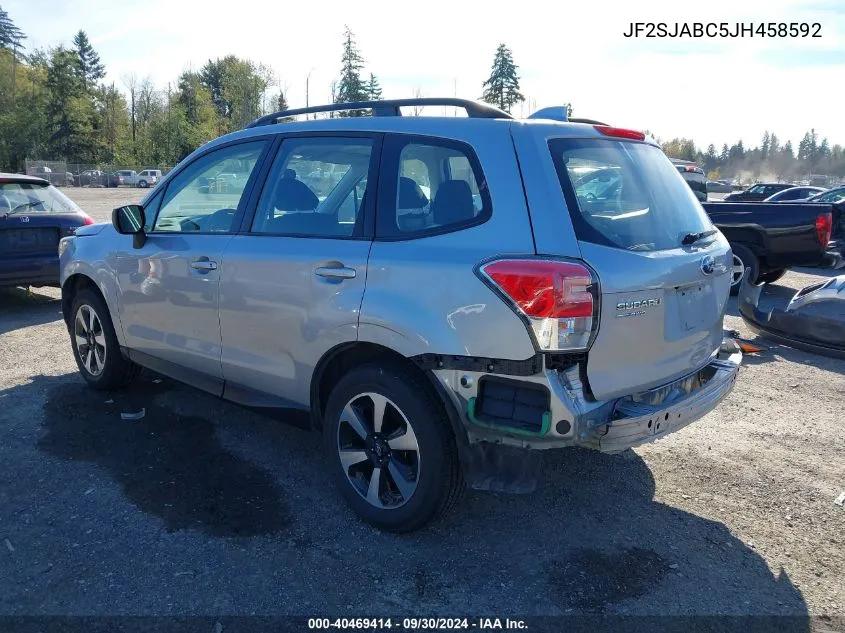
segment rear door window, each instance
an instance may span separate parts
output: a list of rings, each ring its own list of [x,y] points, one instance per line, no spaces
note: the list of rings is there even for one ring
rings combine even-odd
[[[386,139],[377,224],[377,237],[384,239],[408,239],[458,230],[484,222],[489,218],[492,212],[486,181],[475,153],[468,145],[452,140],[429,137],[393,135]]]
[[[578,239],[629,250],[652,251],[677,248],[686,234],[701,232],[712,228],[711,222],[682,176],[660,149],[649,144],[605,139],[566,139],[553,139],[549,145]]]

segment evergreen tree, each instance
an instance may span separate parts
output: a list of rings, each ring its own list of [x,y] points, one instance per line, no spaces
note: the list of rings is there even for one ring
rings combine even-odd
[[[761,158],[764,162],[768,158],[771,142],[771,138],[769,132],[765,131],[760,149]]]
[[[517,72],[518,67],[514,63],[511,50],[502,42],[498,47],[495,55],[490,77],[483,84],[484,91],[481,98],[488,103],[495,105],[504,110],[509,112],[516,103],[524,101],[524,97],[520,92],[519,80]]]
[[[288,109],[289,107],[286,97],[285,92],[281,89],[276,100],[276,106],[278,111],[283,111]]]
[[[27,38],[24,34],[13,22],[6,11],[0,5],[0,48],[3,48],[15,51],[25,48],[21,43]]]
[[[788,140],[784,145],[782,151],[783,155],[789,158],[794,158],[793,147],[791,141]]]
[[[774,156],[780,151],[780,147],[779,140],[775,133],[770,134],[769,155]]]
[[[369,80],[366,85],[366,90],[369,100],[377,101],[382,99],[382,88],[381,88],[377,78],[373,73],[370,73]]]
[[[726,164],[729,158],[729,150],[728,145],[724,142],[720,155],[719,159],[722,164]]]
[[[360,54],[354,39],[354,35],[348,27],[345,29],[341,76],[337,86],[335,97],[335,103],[349,103],[368,100],[367,84],[361,79],[360,72],[364,65],[364,60]],[[339,116],[361,116],[366,113],[359,111],[352,111],[348,112],[341,112]]]
[[[50,124],[49,146],[54,156],[63,158],[76,162],[91,162],[93,104],[90,98],[86,96],[84,85],[77,73],[77,57],[75,52],[60,46],[52,52],[46,80],[46,86],[49,92],[49,99],[47,113]]]
[[[89,42],[87,34],[81,29],[74,37],[73,41],[78,59],[77,63],[78,69],[78,75],[82,80],[86,88],[91,88],[95,86],[99,80],[105,76],[105,67],[101,62],[99,56]]]

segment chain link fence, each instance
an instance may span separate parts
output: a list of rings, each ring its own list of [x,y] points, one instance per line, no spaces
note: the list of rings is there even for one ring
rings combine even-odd
[[[135,187],[155,184],[145,172],[160,172],[160,176],[164,175],[173,167],[169,166],[151,166],[123,165],[103,163],[96,164],[74,163],[63,161],[50,161],[25,159],[25,174],[40,177],[51,182],[54,186],[63,187],[113,187],[124,186]]]

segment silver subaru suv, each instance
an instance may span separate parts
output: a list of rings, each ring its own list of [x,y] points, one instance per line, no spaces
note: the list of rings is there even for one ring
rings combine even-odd
[[[359,516],[385,530],[408,531],[421,527],[452,505],[465,487],[528,492],[536,486],[538,450],[577,446],[615,453],[662,437],[709,413],[733,388],[741,357],[722,344],[724,314],[730,286],[731,251],[679,173],[657,145],[638,132],[584,120],[567,120],[562,108],[543,110],[522,121],[488,105],[457,99],[407,99],[290,110],[262,117],[246,128],[211,142],[190,155],[138,204],[114,209],[112,223],[83,227],[60,244],[63,311],[79,370],[93,388],[125,387],[143,367],[252,408],[308,410],[314,430],[322,433],[339,491]],[[407,106],[457,106],[467,117],[400,116]],[[297,114],[343,110],[369,115],[296,121]]]

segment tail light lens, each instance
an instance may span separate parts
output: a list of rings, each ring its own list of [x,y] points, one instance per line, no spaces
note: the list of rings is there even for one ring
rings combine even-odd
[[[96,222],[91,217],[86,214],[82,213],[84,225],[92,225]]]
[[[593,294],[596,281],[588,268],[576,262],[534,259],[500,259],[483,265],[480,269],[482,276],[507,298],[517,313],[527,320],[539,348],[544,351],[582,351],[589,348],[594,330],[598,322],[597,302]]]
[[[820,244],[823,248],[827,247],[832,231],[832,212],[827,212],[818,215],[815,224],[818,239]]]
[[[642,141],[645,140],[645,136],[644,132],[633,130],[602,125],[594,125],[593,127],[602,134],[606,136],[636,140]]]

